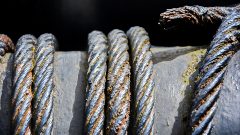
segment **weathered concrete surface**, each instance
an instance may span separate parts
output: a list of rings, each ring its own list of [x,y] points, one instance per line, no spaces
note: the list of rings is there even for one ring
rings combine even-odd
[[[54,135],[66,135],[68,134],[73,135],[77,135],[82,134],[84,122],[84,117],[85,95],[86,80],[87,66],[87,57],[86,53],[81,52],[58,52],[55,56],[54,70],[55,82],[55,87],[54,110],[54,129],[53,131]]]
[[[153,54],[153,63],[158,63],[164,61],[168,61],[172,60],[181,55],[183,55],[190,52],[203,48],[203,49],[207,47],[205,46],[189,46],[179,47],[181,46],[173,47],[161,47],[153,46],[152,45],[151,50]]]
[[[0,59],[0,135],[10,135],[11,131],[11,117],[12,111],[10,105],[11,107],[11,98],[13,93],[12,92],[12,65],[13,67],[12,60],[13,59],[12,55],[7,54],[9,55],[6,55]]]
[[[196,75],[195,70],[201,57],[204,53],[204,50],[198,50],[191,47],[179,48],[152,48],[154,59],[154,66],[156,90],[155,99],[156,97],[155,130],[155,134],[174,135],[182,135],[186,134],[192,92],[193,80]],[[85,101],[84,99],[86,83],[87,57],[85,52],[57,52],[55,55],[55,65],[54,78],[56,86],[55,85],[54,110],[54,135],[76,135],[82,134],[84,121],[84,109]],[[225,77],[224,85],[220,100],[219,105],[214,122],[215,127],[213,130],[213,134],[223,135],[228,134],[239,134],[240,124],[240,115],[239,111],[240,107],[239,88],[239,73],[240,67],[239,65],[240,53],[230,62],[229,69]],[[12,61],[8,53],[2,60],[0,67],[0,135],[9,135],[10,131],[10,127],[11,111],[10,107],[12,91],[11,89],[12,71]],[[169,53],[174,55],[170,58],[168,57]]]
[[[178,57],[170,61],[165,61],[158,63],[154,64],[155,78],[155,91],[156,89],[155,95],[156,101],[155,108],[155,134],[168,135],[185,135],[187,130],[188,118],[190,109],[193,84],[192,84],[194,79],[196,75],[196,68],[201,58],[205,52],[204,50],[197,50]]]

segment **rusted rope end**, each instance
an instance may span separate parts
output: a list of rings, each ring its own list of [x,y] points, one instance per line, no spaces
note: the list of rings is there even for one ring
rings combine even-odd
[[[7,35],[1,34],[0,35],[0,56],[4,56],[5,54],[9,52],[13,53],[15,51],[15,47],[12,41]]]
[[[160,14],[159,25],[165,29],[171,29],[184,25],[184,26],[189,25],[198,25],[200,26],[214,24],[220,24],[225,16],[234,10],[234,7],[207,7],[199,6],[195,5],[197,6],[186,6],[178,8],[166,9],[168,10]]]

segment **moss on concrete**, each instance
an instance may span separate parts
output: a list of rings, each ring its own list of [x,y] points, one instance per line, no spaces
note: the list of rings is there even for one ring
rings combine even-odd
[[[182,75],[183,84],[184,82],[187,86],[188,85],[190,84],[190,80],[194,79],[195,78],[191,78],[191,77],[198,68],[199,63],[203,57],[206,52],[206,49],[199,49],[199,50],[191,52],[188,54],[191,58],[191,59],[188,64],[187,68]]]

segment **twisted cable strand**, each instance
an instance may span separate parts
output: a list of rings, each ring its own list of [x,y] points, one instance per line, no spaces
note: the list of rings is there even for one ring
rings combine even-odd
[[[14,78],[13,83],[14,93],[12,101],[12,105],[14,109],[13,116],[13,127],[14,135],[31,135],[30,126],[30,121],[32,116],[31,109],[32,93],[31,89],[32,83],[32,72],[34,65],[34,51],[36,42],[36,38],[31,35],[24,35],[19,39],[17,44],[16,47],[16,51],[14,55]]]
[[[217,102],[219,94],[221,89],[223,78],[224,72],[225,74],[226,67],[232,56],[240,49],[240,45],[239,41],[240,37],[240,16],[239,11],[235,11],[226,17],[226,18],[221,25],[210,46],[203,61],[203,63],[200,69],[199,75],[198,82],[196,86],[191,115],[191,119],[190,123],[192,130],[192,135],[210,134],[212,127],[212,120],[214,116],[217,106]]]
[[[106,135],[110,135],[114,134],[123,135],[127,134],[127,129],[129,124],[130,104],[130,70],[129,59],[128,48],[129,50],[127,37],[123,31],[116,29],[115,29],[108,34],[109,47],[108,52],[108,63],[107,86],[107,116]]]
[[[134,81],[134,85],[135,113],[135,124],[136,134],[144,135],[149,134],[153,134],[154,112],[154,90],[153,73],[153,69],[152,54],[150,50],[150,43],[148,35],[144,28],[136,26],[130,29],[127,33],[128,36],[130,40],[132,57],[132,62]]]
[[[33,130],[34,134],[38,135],[43,134],[49,135],[52,133],[53,123],[53,86],[54,88],[53,79],[53,75],[54,67],[53,69],[54,55],[55,50],[54,48],[56,45],[56,40],[53,34],[42,34],[38,39],[38,45],[36,46],[35,57],[35,61],[36,61],[34,70],[33,93],[34,96],[33,101]]]
[[[88,52],[88,63],[89,65],[87,74],[88,82],[86,92],[86,100],[85,113],[86,117],[85,124],[85,134],[92,135],[96,135],[103,134],[104,116],[105,94],[104,94],[106,79],[107,63],[106,65],[107,57],[107,39],[106,37],[102,32],[98,31],[92,31],[88,36],[88,43],[89,47]]]
[[[0,35],[0,56],[4,56],[6,53],[10,52],[14,52],[15,48],[15,47],[12,41],[7,35],[1,34]]]
[[[234,7],[207,7],[199,6],[195,5],[197,6],[184,6],[184,7],[168,9],[168,10],[160,14],[159,24],[165,28],[165,29],[169,29],[177,27],[184,24],[187,25],[187,24],[194,25],[205,25],[216,24],[220,24],[225,16],[234,10]]]

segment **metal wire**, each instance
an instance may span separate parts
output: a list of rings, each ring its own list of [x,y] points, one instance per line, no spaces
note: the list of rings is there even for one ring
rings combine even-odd
[[[12,41],[7,35],[1,34],[0,35],[0,56],[4,56],[6,53],[10,52],[14,52],[15,48],[15,47]]]
[[[34,69],[33,94],[33,134],[37,135],[44,134],[49,135],[52,133],[53,123],[53,86],[54,88],[53,79],[53,75],[54,67],[53,69],[54,55],[55,50],[54,48],[56,45],[56,40],[53,34],[42,34],[38,39],[38,43],[36,47],[35,56],[35,67]]]
[[[129,50],[127,37],[123,31],[116,29],[115,29],[108,34],[109,47],[108,52],[108,63],[107,86],[107,112],[106,134],[109,135],[117,134],[119,135],[123,135],[127,134],[127,129],[129,124],[130,104],[130,70],[129,59],[128,48]]]
[[[148,35],[144,28],[136,26],[130,29],[127,33],[128,36],[130,40],[132,57],[132,62],[134,81],[134,91],[135,107],[134,105],[135,111],[135,127],[134,127],[136,134],[145,135],[149,134],[153,134],[154,114],[154,90],[153,73],[153,69],[152,54],[150,50],[150,43]]]
[[[240,42],[239,44],[240,36],[240,11],[232,12],[229,16],[228,15],[221,25],[210,46],[203,61],[203,63],[200,69],[198,80],[195,91],[193,102],[190,125],[192,129],[192,135],[199,135],[201,134],[206,135],[211,133],[212,125],[212,120],[214,116],[217,106],[217,101],[221,89],[223,78],[224,72],[225,74],[226,67],[231,58],[240,48]]]
[[[88,43],[89,47],[88,52],[88,63],[89,65],[87,74],[88,80],[88,82],[86,92],[86,100],[85,113],[86,117],[85,124],[85,134],[92,135],[104,134],[103,133],[103,128],[105,115],[104,114],[105,96],[105,92],[104,94],[106,79],[107,65],[106,60],[107,62],[107,39],[105,35],[102,32],[98,31],[92,31],[88,36]]]
[[[14,78],[13,83],[14,93],[12,101],[12,105],[14,109],[13,114],[13,127],[14,135],[29,135],[31,134],[30,127],[30,123],[32,115],[31,110],[32,93],[31,89],[32,83],[32,72],[34,65],[34,51],[36,43],[36,38],[31,35],[24,35],[19,39],[17,44],[16,47],[16,51],[14,55]]]
[[[187,25],[191,24],[192,25],[203,25],[216,24],[220,24],[225,16],[234,10],[234,8],[232,7],[207,7],[199,6],[195,5],[197,6],[184,6],[184,7],[168,9],[167,11],[160,14],[160,17],[159,24],[166,29],[171,29],[179,26],[184,24]]]

